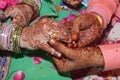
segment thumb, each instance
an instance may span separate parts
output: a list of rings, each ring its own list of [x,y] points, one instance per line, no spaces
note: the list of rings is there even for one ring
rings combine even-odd
[[[73,56],[75,56],[76,51],[71,49],[71,48],[66,47],[64,44],[59,41],[58,41],[54,39],[50,39],[50,41],[49,42],[52,47],[63,54],[64,55],[69,58],[73,58]]]

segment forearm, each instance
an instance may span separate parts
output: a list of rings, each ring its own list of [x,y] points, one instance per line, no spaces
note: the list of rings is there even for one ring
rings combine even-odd
[[[82,55],[83,59],[83,63],[78,63],[81,64],[85,65],[84,66],[84,67],[88,67],[86,66],[91,67],[91,66],[94,67],[92,66],[97,67],[104,66],[104,58],[100,49],[101,48],[95,47],[85,47],[84,49],[83,47],[81,51],[78,51],[81,57]],[[81,66],[82,66],[83,65],[81,65]]]

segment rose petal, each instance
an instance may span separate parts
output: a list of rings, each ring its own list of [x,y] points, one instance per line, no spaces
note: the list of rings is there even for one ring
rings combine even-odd
[[[18,0],[7,0],[8,4],[8,6],[14,6],[20,1]]]
[[[56,70],[56,67],[55,66],[51,66],[52,69]]]
[[[70,14],[68,17],[68,19],[72,20],[72,19],[76,18],[76,15],[74,14]]]
[[[0,9],[4,9],[7,5],[7,1],[2,1],[4,0],[0,1]]]
[[[24,72],[20,71],[18,71],[14,76],[14,80],[22,80],[26,77],[25,76]]]
[[[34,57],[34,64],[40,64],[42,60],[42,57]]]

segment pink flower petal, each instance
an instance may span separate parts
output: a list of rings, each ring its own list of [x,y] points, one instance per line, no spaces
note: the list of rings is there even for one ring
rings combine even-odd
[[[20,1],[18,0],[7,0],[8,4],[8,6],[14,6]]]
[[[72,20],[73,19],[77,17],[75,14],[70,14],[68,17],[68,19]]]
[[[65,18],[62,20],[61,21],[63,24],[69,21],[69,19],[67,18]]]
[[[55,66],[51,66],[52,69],[56,70],[56,67]]]
[[[0,9],[4,9],[7,5],[7,1],[5,1],[1,0],[0,3]]]
[[[14,80],[24,80],[25,76],[24,72],[20,71],[18,71],[14,76]]]
[[[34,57],[34,64],[40,64],[42,60],[42,57]]]

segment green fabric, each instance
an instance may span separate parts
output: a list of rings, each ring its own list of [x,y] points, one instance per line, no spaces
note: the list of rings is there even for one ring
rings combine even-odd
[[[58,12],[56,10],[55,5],[60,6],[62,2],[62,0],[53,0],[53,2],[50,2],[50,0],[43,0],[42,2],[42,6],[40,10],[40,14],[38,15],[43,16],[48,16],[52,17],[57,20],[60,20],[66,17],[71,13],[76,14],[77,16],[77,12],[76,11],[72,11],[71,9],[71,11],[67,10],[63,10]]]
[[[51,0],[42,0],[42,5],[40,11],[40,16],[58,16],[58,14],[55,8],[55,7],[52,2],[49,1]],[[58,0],[59,4],[60,2],[59,1],[61,0]]]
[[[79,14],[75,11],[61,10],[63,11],[59,11],[58,14],[59,16],[54,19],[59,20],[61,20],[66,17],[70,15],[71,13],[77,15]]]
[[[11,57],[13,57],[12,60],[10,68],[10,72],[7,78],[7,80],[13,80],[13,78],[17,71],[21,70],[22,71],[25,73],[25,79],[23,80],[71,80],[69,76],[69,73],[61,74],[58,73],[57,70],[52,68],[53,64],[51,56],[46,53],[47,52],[39,51],[31,51],[33,52],[29,51],[25,51],[25,54],[29,54],[34,53],[36,57],[37,56],[42,56],[44,58],[40,64],[34,64],[33,62],[33,58],[24,55],[24,56],[17,55],[17,56],[15,55]]]

